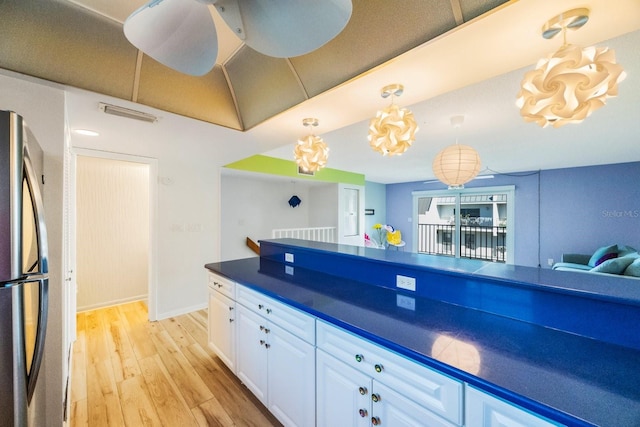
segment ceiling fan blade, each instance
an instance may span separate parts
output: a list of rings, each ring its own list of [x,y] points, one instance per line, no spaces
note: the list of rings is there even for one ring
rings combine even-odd
[[[222,3],[238,3],[242,22],[244,26],[244,40],[246,44],[255,50],[266,55],[276,57],[289,57],[298,56],[312,51],[322,46],[339,34],[346,27],[352,12],[352,0],[217,0],[216,5],[219,11]],[[234,24],[229,15],[222,12],[221,15],[230,28],[235,29]]]
[[[127,39],[136,47],[144,53],[166,66],[183,73],[198,76],[208,73],[215,66],[218,50],[218,46],[215,25],[207,5],[195,0],[153,0],[137,10],[127,18],[124,24],[124,33]]]

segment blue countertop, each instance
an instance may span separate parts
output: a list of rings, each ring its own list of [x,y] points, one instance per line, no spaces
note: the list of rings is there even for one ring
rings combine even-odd
[[[415,278],[416,288],[413,294],[528,322],[635,349],[640,350],[640,279],[603,274],[567,272],[475,260],[394,251],[292,239],[261,240],[261,257],[372,285],[396,289],[397,274]],[[285,254],[296,260],[293,264],[285,261]]]
[[[263,257],[207,264],[206,268],[370,340],[460,380],[467,382],[539,414],[568,425],[629,426],[640,426],[640,350],[604,342],[495,314],[410,293],[286,264]],[[482,263],[448,260],[450,271],[458,271],[462,274],[476,274],[486,266]],[[381,250],[371,256],[398,258],[400,263],[409,256],[390,255]],[[508,266],[503,280],[511,280],[521,272],[509,272]],[[428,264],[434,260],[420,260]]]
[[[355,260],[407,267],[427,271],[433,271],[450,275],[479,278],[505,282],[509,284],[543,289],[547,292],[553,292],[626,304],[640,307],[640,279],[634,277],[600,273],[580,273],[506,264],[486,261],[442,256],[434,256],[411,252],[387,250],[296,239],[260,240],[261,245],[270,249],[277,246],[287,248],[293,247],[297,250],[305,250],[313,254],[316,264],[324,260],[317,255],[324,254],[333,258],[343,257],[351,263]],[[327,265],[311,269],[325,271],[332,266]]]

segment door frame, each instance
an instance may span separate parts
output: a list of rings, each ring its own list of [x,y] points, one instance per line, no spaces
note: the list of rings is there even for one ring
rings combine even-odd
[[[148,244],[149,250],[148,277],[148,316],[150,321],[157,321],[157,246],[158,188],[157,179],[158,161],[154,158],[104,151],[81,148],[72,148],[71,153],[73,157],[72,162],[73,172],[73,176],[76,177],[77,159],[78,156],[92,157],[110,160],[117,160],[149,165],[149,179],[148,183],[149,197],[149,240]],[[70,243],[73,247],[71,253],[76,254],[77,240],[74,223],[73,225],[74,229],[71,235]],[[74,178],[71,190],[74,193],[72,209],[75,217],[77,183]],[[75,266],[77,260],[73,259],[73,265]],[[73,307],[74,313],[78,307]]]

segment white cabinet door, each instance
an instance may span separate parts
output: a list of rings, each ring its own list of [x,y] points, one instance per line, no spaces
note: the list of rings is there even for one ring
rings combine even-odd
[[[345,331],[323,322],[317,321],[317,346],[344,363],[368,375],[378,383],[383,384],[401,394],[441,417],[448,420],[454,425],[462,425],[462,383],[428,367],[417,363]]]
[[[236,331],[237,335],[236,356],[236,375],[277,418],[286,426],[310,427],[315,426],[315,347],[267,319],[270,314],[279,313],[276,305],[266,298],[255,304],[249,304],[255,311],[240,303],[236,303]],[[276,317],[285,327],[286,323],[280,317]],[[238,287],[239,293],[244,288]]]
[[[372,425],[377,425],[399,427],[454,427],[455,425],[436,415],[424,407],[419,405],[405,396],[382,384],[374,380],[373,383],[372,402],[372,417],[371,421]]]
[[[536,415],[486,393],[467,385],[465,393],[466,401],[465,414],[467,427],[551,427],[561,425],[542,418]]]
[[[217,291],[209,289],[208,319],[209,346],[227,366],[235,373],[235,302]]]
[[[315,425],[315,347],[270,322],[267,326],[269,330],[267,341],[268,345],[268,409],[286,426],[311,427]]]
[[[359,371],[343,363],[321,350],[316,351],[317,401],[317,427],[347,426],[360,427],[366,427],[370,425],[371,409],[371,378]]]
[[[266,322],[263,318],[252,311],[239,304],[236,309],[237,356],[236,361],[237,375],[242,382],[248,387],[261,402],[267,405],[267,394],[268,368],[267,347],[265,329]]]

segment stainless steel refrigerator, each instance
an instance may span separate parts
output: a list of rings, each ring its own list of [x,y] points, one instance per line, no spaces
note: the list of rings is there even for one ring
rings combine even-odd
[[[0,111],[0,427],[11,426],[26,426],[38,424],[44,419],[44,401],[40,398],[43,378],[38,382],[38,376],[43,358],[48,306],[48,290],[47,239],[41,192],[41,185],[44,180],[42,173],[42,151],[21,116],[11,111]]]

